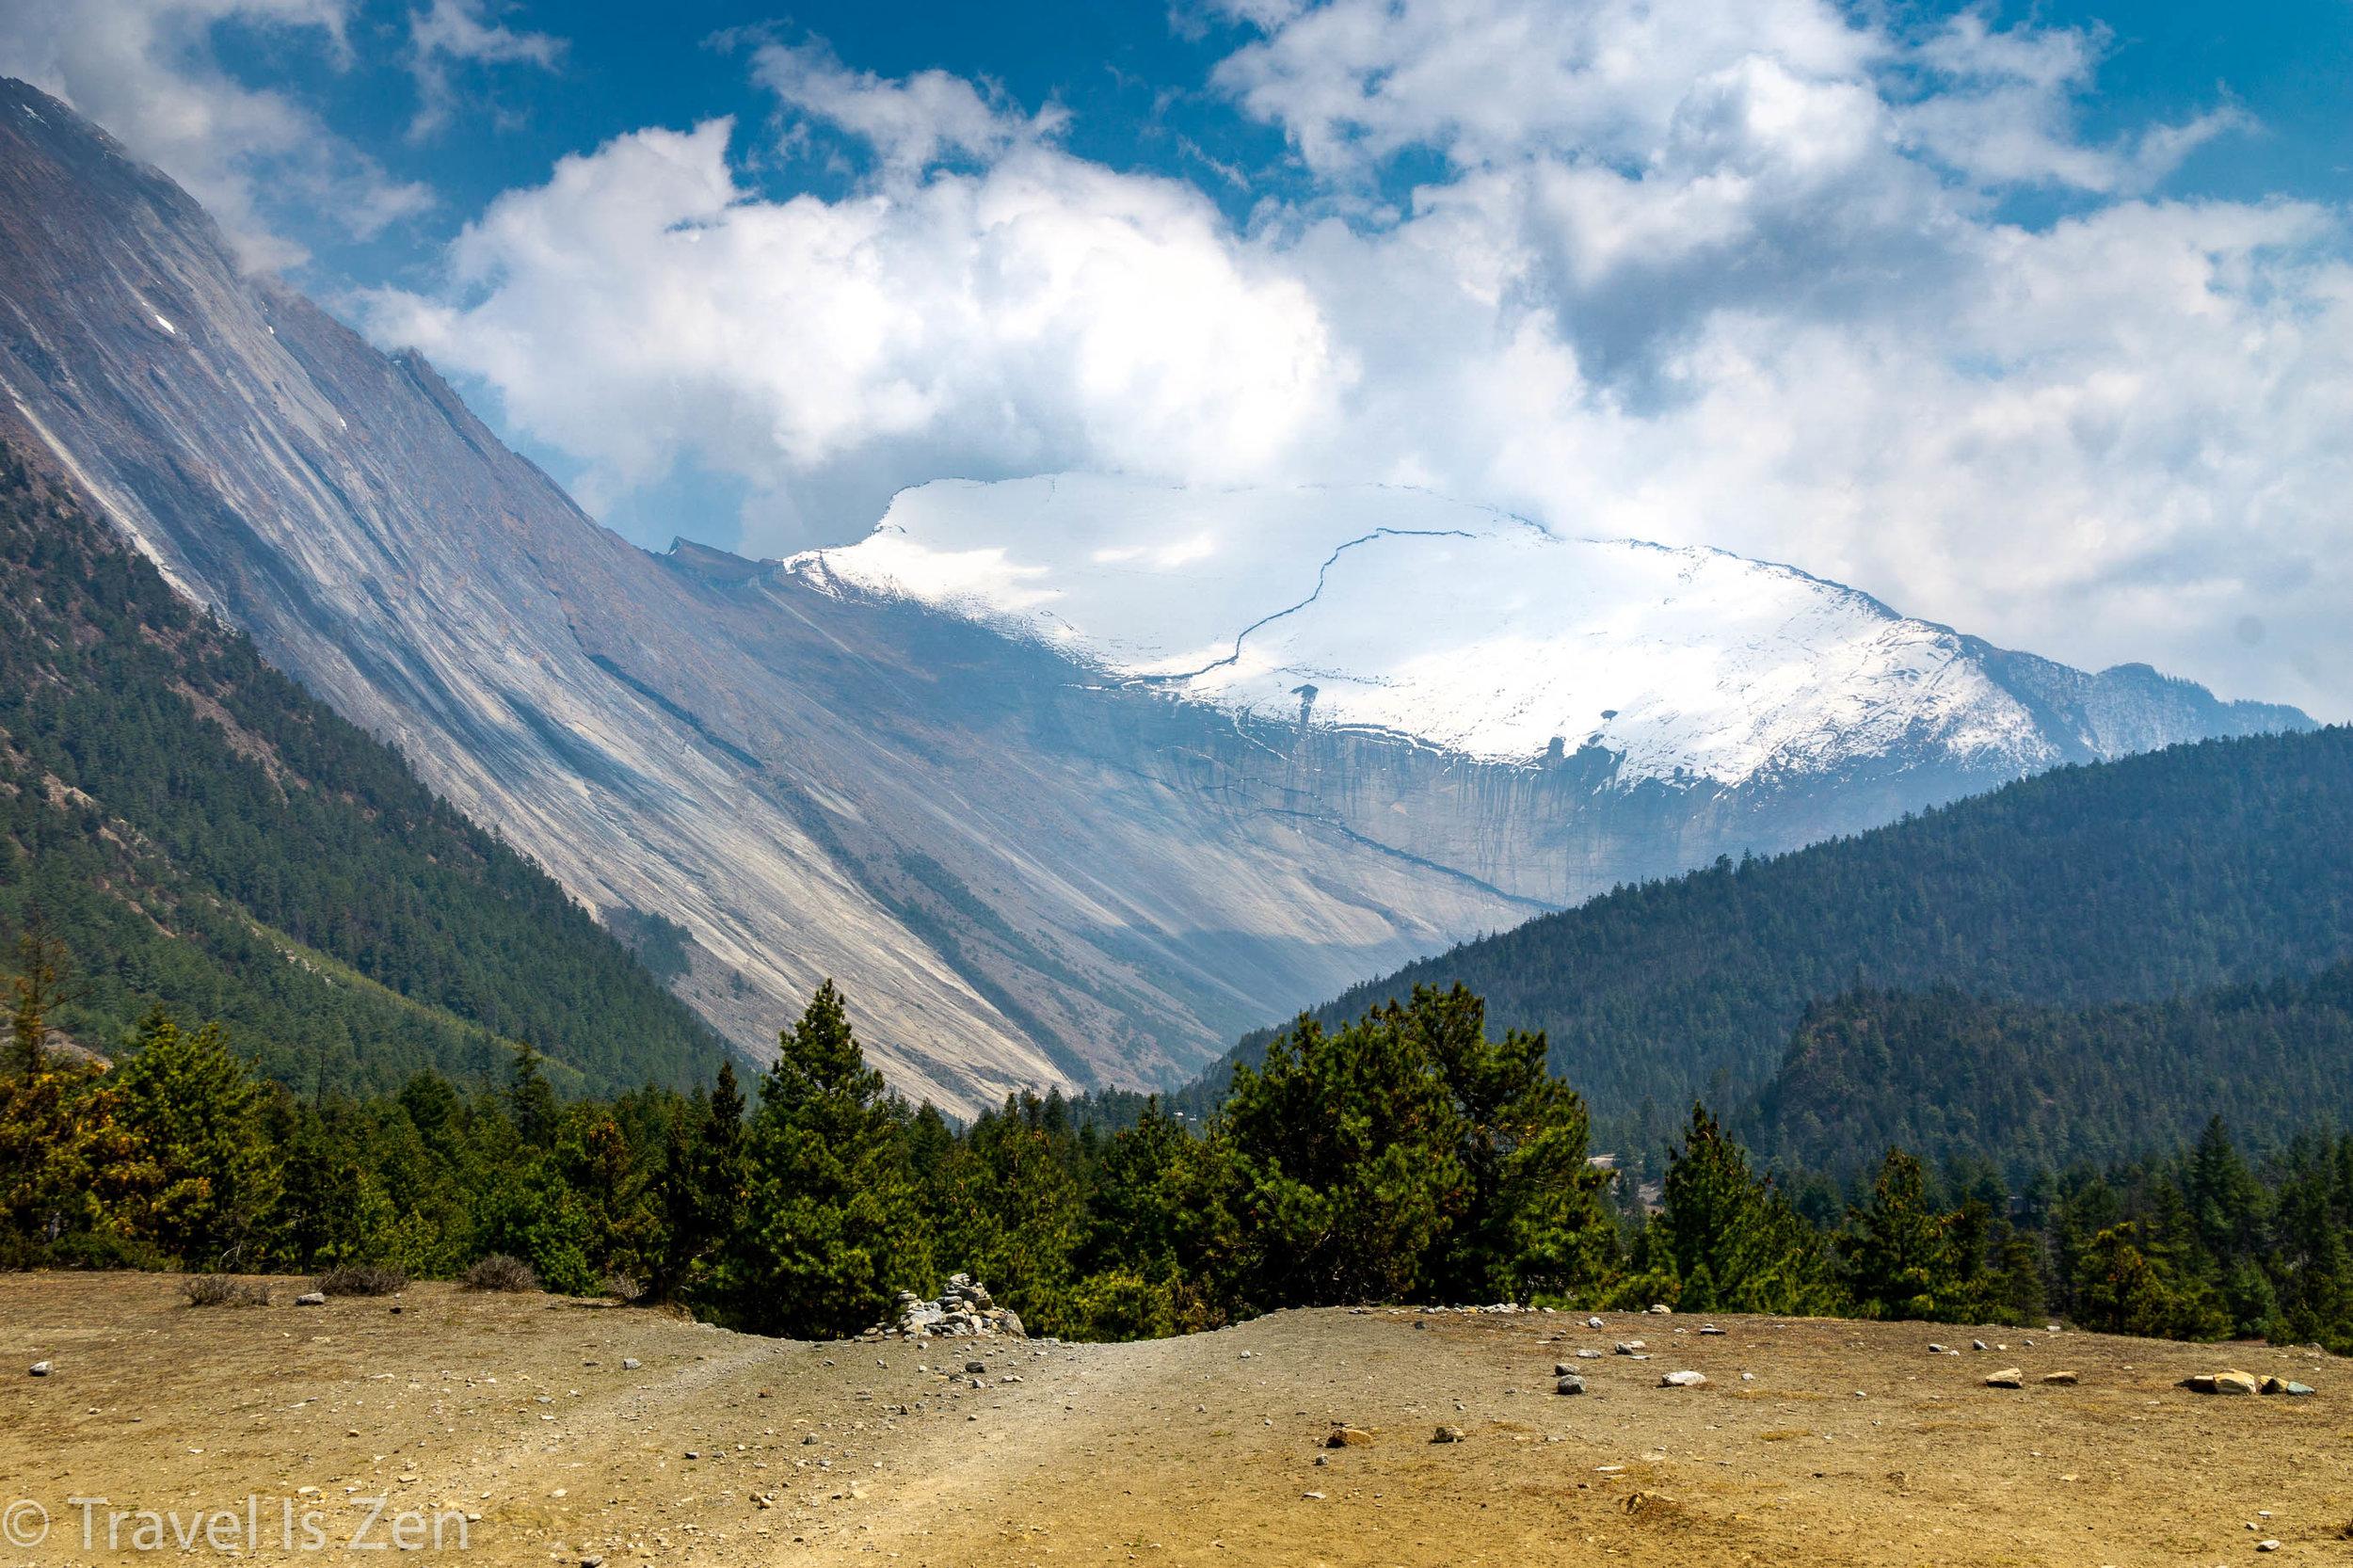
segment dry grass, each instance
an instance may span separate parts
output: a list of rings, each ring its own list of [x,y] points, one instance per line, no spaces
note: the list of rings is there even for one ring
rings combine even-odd
[[[466,1289],[476,1291],[514,1293],[532,1292],[540,1289],[540,1283],[534,1270],[522,1260],[502,1254],[492,1254],[479,1260],[468,1270],[461,1282]]]

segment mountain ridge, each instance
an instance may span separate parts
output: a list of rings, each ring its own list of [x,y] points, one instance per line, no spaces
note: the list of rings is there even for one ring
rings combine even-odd
[[[840,980],[876,1062],[902,1090],[968,1113],[1024,1085],[1173,1084],[1249,1028],[1468,936],[1729,852],[1786,848],[1997,783],[2005,774],[1893,752],[1794,786],[1632,778],[1603,744],[1506,765],[1395,735],[1298,719],[1296,695],[1267,710],[1176,698],[919,602],[824,593],[788,570],[744,570],[690,551],[655,557],[595,524],[540,471],[501,444],[420,355],[377,350],[281,282],[246,275],[198,204],[56,102],[17,83],[0,88],[0,412],[191,596],[246,630],[265,657],[408,759],[428,785],[534,859],[608,922],[651,913],[687,932],[672,986],[740,1048],[762,1059],[821,979]]]

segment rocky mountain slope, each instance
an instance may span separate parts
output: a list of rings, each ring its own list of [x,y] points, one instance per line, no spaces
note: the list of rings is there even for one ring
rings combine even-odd
[[[1723,556],[1697,562],[1701,579],[1766,592],[1743,634],[1770,648],[1778,707],[1736,684],[1707,688],[1751,760],[1740,772],[1700,768],[1714,752],[1667,737],[1639,754],[1597,710],[1651,722],[1689,693],[1627,678],[1526,678],[1567,660],[1561,647],[1412,645],[1417,658],[1521,670],[1499,707],[1518,715],[1453,731],[1423,721],[1464,687],[1359,662],[1321,678],[1337,621],[1299,616],[1228,675],[1165,679],[1189,646],[1241,634],[1251,600],[1125,648],[1103,600],[1064,637],[1003,634],[1008,601],[904,589],[865,547],[781,566],[685,546],[656,559],[599,527],[540,472],[501,445],[420,358],[380,353],[283,284],[243,274],[196,202],[51,98],[14,82],[0,87],[0,425],[135,539],[187,594],[248,632],[266,657],[407,755],[426,782],[528,854],[619,931],[658,914],[690,934],[675,988],[756,1053],[824,975],[842,981],[873,1055],[902,1088],[969,1111],[1018,1083],[1171,1081],[1241,1032],[1370,974],[1628,879],[1856,828],[2064,758],[2294,721],[2132,671],[2089,677],[1899,620],[1842,589]],[[1609,604],[1593,594],[1563,632],[1536,598],[1493,622],[1608,648]],[[1492,522],[1487,574],[1536,546]],[[1673,589],[1639,547],[1618,547],[1652,599]],[[1446,586],[1476,613],[1497,584],[1469,572]],[[910,529],[902,536],[934,554],[967,546]]]

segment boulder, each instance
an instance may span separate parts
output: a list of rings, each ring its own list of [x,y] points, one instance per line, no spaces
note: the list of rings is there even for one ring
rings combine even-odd
[[[1998,1370],[1984,1378],[1985,1386],[2013,1389],[2024,1387],[2023,1374],[2020,1368],[2012,1368]]]
[[[2213,1390],[2217,1395],[2253,1396],[2260,1392],[2261,1384],[2258,1379],[2243,1371],[2232,1370],[2213,1374]]]
[[[1688,1388],[1705,1386],[1708,1381],[1704,1374],[1695,1370],[1681,1370],[1665,1374],[1660,1381],[1661,1387]]]
[[[1573,1373],[1559,1376],[1556,1386],[1556,1393],[1560,1395],[1581,1395],[1586,1391],[1585,1384],[1581,1377]]]

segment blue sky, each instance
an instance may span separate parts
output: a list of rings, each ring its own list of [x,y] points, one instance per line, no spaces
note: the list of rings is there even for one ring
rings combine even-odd
[[[410,136],[423,100],[404,57],[412,5],[377,2],[353,8],[344,59],[315,31],[232,18],[216,29],[217,58],[231,74],[255,88],[293,88],[336,133],[376,156],[391,173],[432,187],[434,209],[366,246],[295,212],[281,217],[322,255],[325,280],[376,281],[435,264],[440,245],[502,190],[540,181],[557,158],[646,125],[682,127],[723,114],[757,128],[776,111],[744,69],[748,36],[826,40],[847,64],[893,78],[931,69],[992,82],[1031,109],[1053,102],[1070,110],[1069,150],[1116,168],[1149,169],[1194,182],[1240,221],[1264,194],[1289,194],[1297,184],[1279,129],[1249,119],[1208,81],[1215,65],[1251,36],[1249,25],[1205,7],[1054,1],[1009,7],[824,3],[786,8],[684,0],[663,6],[515,4],[486,18],[511,32],[561,40],[561,59],[549,71],[499,63],[457,66],[456,99],[444,130]],[[2101,39],[2097,82],[2073,101],[2087,140],[2100,142],[2233,103],[2252,123],[2199,148],[2161,183],[2164,194],[2249,200],[2282,195],[2336,201],[2353,192],[2353,0],[2286,0],[2249,6],[2067,0],[2057,4],[2005,7],[1897,6],[1883,12],[1916,29],[1970,8],[2002,24],[2080,28]],[[746,158],[744,170],[764,192],[839,191],[844,181],[816,159]],[[2021,218],[2037,222],[2070,205],[2046,191],[2015,203]]]
[[[763,554],[857,537],[905,484],[1092,469],[1182,487],[1400,482],[1512,508],[1561,532],[1721,546],[1856,584],[1906,611],[2087,666],[2143,659],[2223,690],[2353,718],[2353,456],[2352,3],[1843,7],[1834,0],[1192,0],[1148,5],[498,6],[495,0],[14,0],[0,11],[0,67],[63,95],[202,197],[256,266],[280,268],[380,343],[422,346],[493,424],[614,528],[654,549],[676,533]]]

